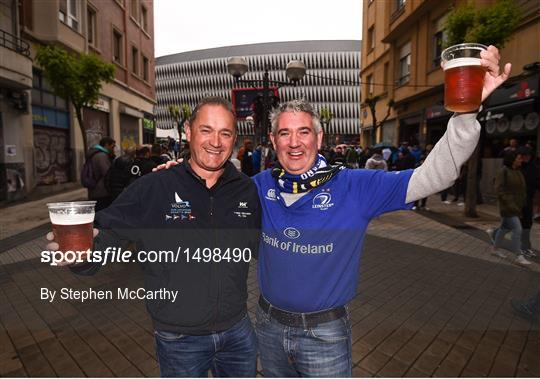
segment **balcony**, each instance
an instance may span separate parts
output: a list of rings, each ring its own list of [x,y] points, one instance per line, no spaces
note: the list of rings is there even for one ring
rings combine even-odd
[[[9,88],[18,89],[28,89],[32,88],[32,61],[30,58],[30,48],[28,43],[17,37],[1,29],[0,30],[0,84]]]

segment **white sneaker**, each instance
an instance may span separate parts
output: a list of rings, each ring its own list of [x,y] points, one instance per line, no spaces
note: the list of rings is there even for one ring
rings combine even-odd
[[[495,248],[491,251],[491,254],[496,256],[500,258],[507,258],[507,254],[502,251],[502,250]]]
[[[463,206],[466,204],[463,202],[459,202],[458,201],[457,206]]]
[[[496,242],[495,241],[495,229],[491,228],[489,228],[485,230],[489,237],[492,243]]]
[[[528,258],[533,258],[537,257],[537,254],[531,249],[523,249],[522,252],[523,255]]]
[[[443,201],[444,204],[451,204],[452,202],[448,200]]]
[[[526,259],[521,253],[520,255],[518,255],[516,259],[516,263],[522,265],[529,265],[532,263]]]
[[[418,209],[415,205],[414,207],[413,205],[412,210],[417,210]]]

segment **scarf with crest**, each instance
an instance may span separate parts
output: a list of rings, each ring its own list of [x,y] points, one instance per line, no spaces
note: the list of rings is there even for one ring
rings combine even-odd
[[[298,175],[288,174],[278,162],[272,170],[272,175],[276,180],[281,191],[292,194],[307,192],[329,181],[341,170],[345,168],[345,166],[339,165],[329,165],[324,157],[319,154],[314,166],[305,173]]]

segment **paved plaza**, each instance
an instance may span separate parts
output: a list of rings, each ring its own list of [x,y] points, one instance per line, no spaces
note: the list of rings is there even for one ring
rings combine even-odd
[[[462,209],[455,204],[446,205],[434,196],[428,202],[431,211],[418,212],[408,211],[385,215],[372,222],[365,243],[358,294],[349,307],[353,333],[354,377],[382,376],[387,377],[407,376],[540,377],[540,324],[523,320],[514,314],[508,304],[512,297],[524,298],[540,289],[540,266],[536,260],[528,269],[515,265],[512,260],[492,257],[484,229],[497,224],[496,207],[481,205],[479,219],[464,219]],[[1,234],[0,247],[0,376],[159,376],[151,324],[142,301],[95,300],[84,302],[57,300],[51,303],[40,299],[40,288],[113,289],[120,287],[138,288],[142,286],[142,272],[136,264],[109,265],[93,277],[75,276],[66,268],[53,268],[39,262],[38,256],[45,245],[44,235],[48,228],[44,205],[50,198],[0,209]],[[250,270],[248,307],[253,320],[258,297],[255,263]],[[80,199],[84,192],[74,191],[55,197],[55,201]],[[533,226],[533,247],[540,248],[539,224]]]

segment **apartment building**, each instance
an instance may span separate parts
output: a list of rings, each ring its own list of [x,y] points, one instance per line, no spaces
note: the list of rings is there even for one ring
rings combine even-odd
[[[2,4],[10,2],[14,23],[18,23],[18,36],[29,44],[29,60],[34,57],[39,45],[54,44],[73,52],[98,54],[104,61],[113,63],[116,69],[114,81],[102,87],[98,103],[93,107],[83,109],[83,117],[88,128],[87,137],[89,145],[95,144],[104,136],[110,136],[116,140],[119,147],[118,154],[124,149],[136,144],[152,142],[155,134],[153,111],[155,96],[153,17],[153,0],[12,0],[1,0]],[[4,137],[13,142],[19,175],[23,188],[18,196],[23,196],[31,192],[49,192],[76,185],[84,158],[82,135],[71,106],[63,99],[55,95],[36,64],[30,61],[30,81],[26,88],[27,107],[21,111],[24,115],[18,124],[3,128]],[[5,195],[0,200],[10,200]]]
[[[444,74],[440,66],[440,56],[445,36],[444,25],[446,16],[451,6],[471,4],[479,8],[496,3],[490,0],[476,1],[399,0],[379,1],[364,1],[363,18],[363,36],[361,77],[362,85],[362,104],[368,95],[382,97],[377,104],[377,119],[381,120],[386,113],[388,100],[394,99],[395,105],[383,126],[377,130],[377,141],[385,141],[395,144],[405,140],[423,145],[434,143],[444,134],[450,114],[443,107]],[[508,85],[495,92],[485,105],[484,112],[479,118],[482,123],[488,123],[481,143],[484,156],[488,159],[509,137],[518,137],[523,140],[538,138],[538,111],[539,107],[538,76],[538,64],[540,56],[540,4],[537,0],[516,0],[522,11],[523,19],[516,33],[501,51],[502,62],[513,62],[512,78]],[[364,144],[369,144],[372,127],[371,115],[367,107],[362,105],[362,140]],[[491,113],[489,107],[505,107],[504,113],[494,108]]]

